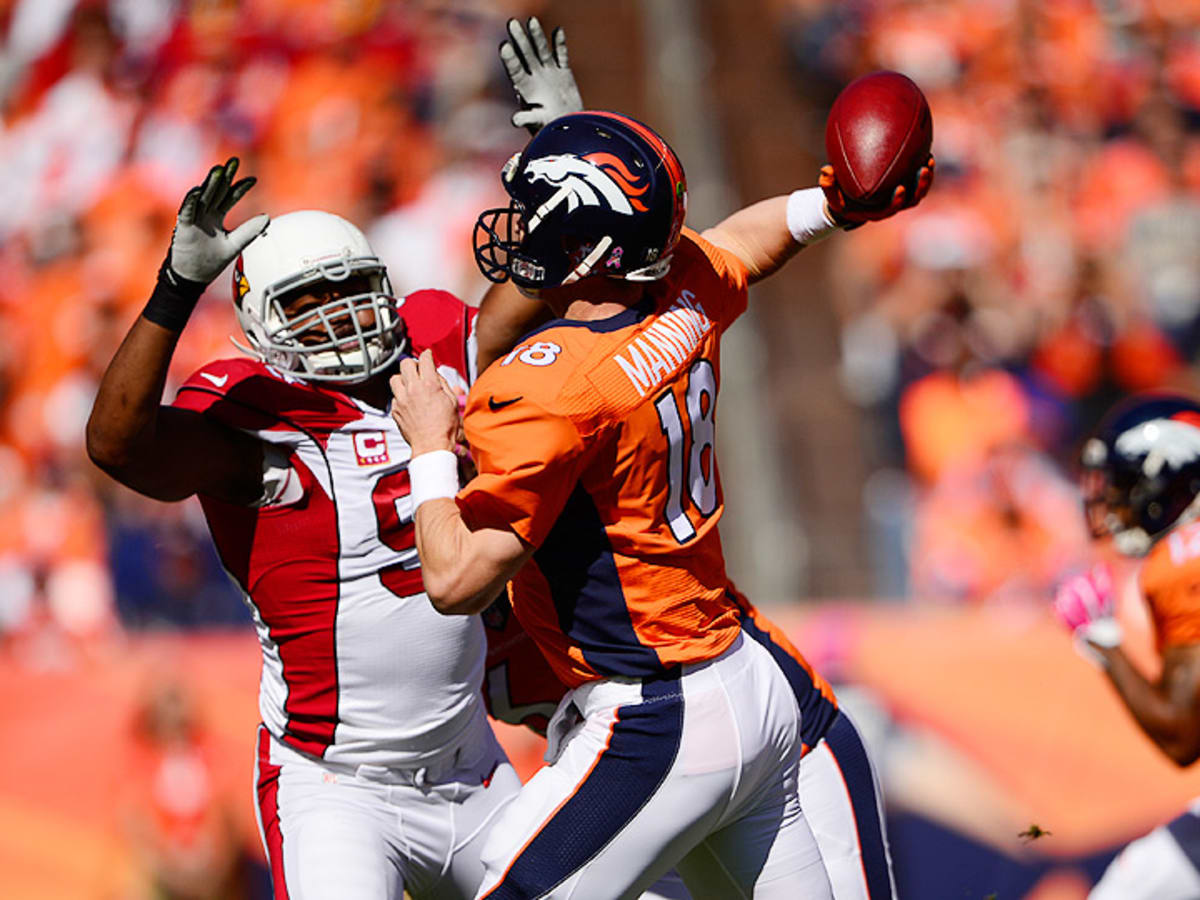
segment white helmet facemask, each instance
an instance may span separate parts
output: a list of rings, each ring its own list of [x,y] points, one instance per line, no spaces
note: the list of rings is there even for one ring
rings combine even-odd
[[[399,309],[403,301],[393,297],[384,265],[374,254],[361,231],[337,215],[315,211],[300,211],[275,218],[261,236],[245,248],[234,270],[234,294],[236,310],[250,346],[241,348],[265,363],[305,380],[352,383],[362,381],[389,368],[406,349],[407,342]],[[292,301],[318,285],[335,295],[330,300],[289,312]],[[367,289],[342,294],[336,286],[349,281]]]

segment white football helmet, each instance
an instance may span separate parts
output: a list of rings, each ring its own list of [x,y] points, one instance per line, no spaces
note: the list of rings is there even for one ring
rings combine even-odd
[[[240,348],[277,369],[291,372],[304,380],[354,383],[365,380],[392,365],[408,345],[399,310],[403,301],[393,297],[386,270],[359,229],[349,221],[328,212],[303,210],[273,218],[261,235],[245,248],[236,261],[233,276],[233,298],[237,313],[250,346]],[[324,282],[331,287],[353,278],[365,278],[368,289],[288,312],[289,302]]]

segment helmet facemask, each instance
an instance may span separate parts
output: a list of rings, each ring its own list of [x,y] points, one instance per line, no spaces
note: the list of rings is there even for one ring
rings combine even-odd
[[[475,225],[473,238],[476,260],[482,274],[493,282],[502,283],[512,278],[519,286],[538,289],[546,284],[546,268],[522,252],[521,248],[526,235],[523,204],[512,198],[508,207],[489,208],[481,213]]]
[[[305,256],[305,239],[288,246],[300,248],[271,267],[277,257],[269,251],[270,245],[246,248],[234,271],[234,305],[250,346],[241,348],[269,365],[309,382],[361,383],[394,364],[409,344],[399,310],[404,301],[394,297],[383,263],[365,247],[343,247],[335,253],[321,252],[324,246],[336,246],[338,241],[317,245],[311,256]],[[316,214],[318,226],[331,223],[339,240],[337,217],[305,212],[298,224],[305,227]],[[258,250],[253,269],[246,254]],[[302,263],[289,261],[302,257]]]
[[[492,282],[503,283],[511,278],[517,286],[533,289],[571,284],[593,274],[631,281],[656,281],[669,271],[671,257],[669,253],[640,268],[612,273],[597,268],[613,245],[613,238],[606,234],[593,244],[563,233],[555,237],[562,250],[557,255],[570,261],[558,278],[540,261],[546,256],[530,252],[537,238],[530,233],[545,221],[545,215],[536,221],[532,230],[527,229],[523,204],[512,198],[508,207],[490,208],[481,213],[475,225],[474,237],[475,257],[482,274]]]
[[[1111,538],[1115,549],[1124,556],[1139,557],[1145,555],[1153,545],[1153,539],[1138,522],[1134,494],[1138,493],[1136,478],[1130,471],[1113,471],[1102,466],[1103,456],[1097,458],[1101,461],[1093,465],[1087,463],[1088,451],[1095,457],[1105,450],[1102,442],[1093,438],[1084,452],[1085,463],[1080,480],[1086,521],[1091,535],[1094,539]]]

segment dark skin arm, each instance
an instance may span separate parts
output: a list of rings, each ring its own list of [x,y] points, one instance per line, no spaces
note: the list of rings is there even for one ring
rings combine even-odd
[[[194,412],[160,405],[170,361],[180,335],[139,316],[104,373],[86,428],[87,451],[93,462],[116,480],[138,492],[157,500],[176,501],[200,492],[236,504],[250,504],[259,498],[262,490],[263,447],[259,441]]]
[[[187,192],[178,212],[170,249],[147,307],[130,329],[103,376],[85,432],[89,457],[119,482],[156,500],[175,501],[198,492],[237,504],[254,503],[262,493],[263,448],[260,442],[197,413],[160,405],[170,361],[187,318],[203,290],[267,225],[267,215],[255,216],[228,232],[223,225],[227,213],[255,183],[253,177],[235,181],[239,160],[232,156],[227,162],[212,167],[202,183]]]
[[[1141,728],[1171,760],[1181,767],[1188,766],[1200,757],[1200,643],[1166,648],[1163,659],[1163,671],[1157,683],[1150,682],[1133,664],[1121,648],[1095,648],[1105,659],[1109,678]]]

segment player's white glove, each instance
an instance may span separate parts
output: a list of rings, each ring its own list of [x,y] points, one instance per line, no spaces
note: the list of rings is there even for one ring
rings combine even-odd
[[[225,164],[212,167],[202,184],[188,191],[179,210],[170,250],[169,267],[173,273],[186,280],[208,284],[266,227],[270,218],[265,214],[256,215],[229,233],[224,228],[224,217],[237,202],[257,181],[252,177],[233,182],[239,163],[238,157],[231,157]]]
[[[270,218],[264,214],[256,215],[229,233],[224,228],[224,218],[231,208],[257,181],[252,177],[233,183],[239,160],[232,156],[225,164],[212,167],[202,184],[189,189],[181,204],[167,257],[160,268],[155,289],[141,315],[150,321],[177,334],[182,330],[203,291],[249,243],[263,231]]]
[[[1100,562],[1088,571],[1069,578],[1059,586],[1054,599],[1054,610],[1060,621],[1072,630],[1077,650],[1088,660],[1104,667],[1107,662],[1096,648],[1114,648],[1122,642],[1122,630],[1115,618],[1115,594],[1111,571],[1106,563]]]
[[[532,135],[553,119],[568,113],[581,111],[584,107],[574,76],[569,66],[564,30],[558,27],[552,32],[553,50],[537,18],[530,17],[524,27],[517,18],[507,20],[507,28],[510,38],[501,43],[499,52],[512,86],[523,106],[510,118],[515,127],[526,127]]]

